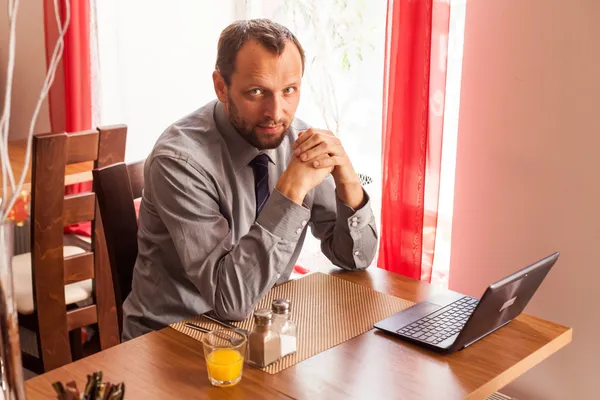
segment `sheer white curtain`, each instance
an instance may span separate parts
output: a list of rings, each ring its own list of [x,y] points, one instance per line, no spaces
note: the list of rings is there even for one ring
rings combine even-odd
[[[97,55],[96,90],[98,109],[97,122],[101,125],[123,123],[129,126],[126,159],[132,161],[146,157],[158,137],[168,125],[201,106],[215,97],[212,82],[217,43],[220,31],[236,18],[237,2],[233,0],[180,0],[160,1],[134,0],[99,0],[95,2],[97,38]]]

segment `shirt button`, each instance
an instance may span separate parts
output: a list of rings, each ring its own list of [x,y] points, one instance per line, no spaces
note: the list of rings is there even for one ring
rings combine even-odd
[[[358,221],[358,217],[353,217],[352,220],[352,222],[357,222]]]
[[[307,223],[306,219],[305,221],[304,219],[301,223],[302,227],[305,227]]]
[[[296,231],[296,235],[297,233],[298,235],[302,233],[303,229],[302,228],[298,228]]]
[[[355,256],[359,256],[360,254],[360,252],[359,251],[355,251],[354,254]]]
[[[359,224],[356,222],[352,222],[351,226],[354,227],[355,227]]]

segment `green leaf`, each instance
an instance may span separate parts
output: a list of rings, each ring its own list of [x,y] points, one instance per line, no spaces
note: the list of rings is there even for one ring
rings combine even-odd
[[[347,71],[348,70],[350,69],[351,65],[350,60],[349,62],[348,54],[345,52],[342,59],[342,69]]]

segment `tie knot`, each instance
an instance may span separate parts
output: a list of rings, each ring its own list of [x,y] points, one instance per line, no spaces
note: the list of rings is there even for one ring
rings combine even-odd
[[[265,154],[260,154],[254,158],[250,163],[251,166],[255,169],[258,167],[262,167],[264,168],[268,167],[269,157]]]

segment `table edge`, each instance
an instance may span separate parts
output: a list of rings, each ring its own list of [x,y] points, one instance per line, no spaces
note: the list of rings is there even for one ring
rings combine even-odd
[[[491,394],[497,391],[516,380],[534,367],[541,364],[543,361],[567,345],[572,342],[572,328],[567,328],[567,330],[557,337],[550,341],[539,349],[498,375],[487,383],[470,393],[465,399],[473,400],[474,399],[484,399]]]

